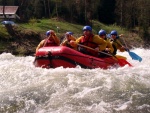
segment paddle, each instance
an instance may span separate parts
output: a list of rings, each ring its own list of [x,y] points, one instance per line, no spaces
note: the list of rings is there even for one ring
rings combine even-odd
[[[129,66],[133,66],[131,64],[124,59],[120,59],[116,57],[116,56],[109,53],[101,52],[103,51],[98,51],[100,53],[113,57],[117,60],[119,65],[122,66],[126,65],[127,63]],[[90,47],[84,45],[78,44],[77,45],[91,50],[98,52],[96,51],[96,50]]]
[[[132,59],[134,60],[138,60],[140,63],[142,60],[142,58],[135,53],[134,52],[130,52],[130,50],[126,50],[129,54]],[[124,39],[125,38],[122,38],[124,42],[126,47],[128,48],[126,43]]]
[[[50,34],[46,40],[43,45],[43,47],[45,47],[48,41],[52,35]]]

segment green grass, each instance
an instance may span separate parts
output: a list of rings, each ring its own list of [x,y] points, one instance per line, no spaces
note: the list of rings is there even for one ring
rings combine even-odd
[[[114,24],[112,25],[106,25],[97,21],[92,20],[94,21],[92,21],[93,25],[93,29],[95,30],[92,30],[96,32],[94,33],[98,33],[98,31],[102,29],[105,30],[106,30],[107,34],[111,34],[109,33],[113,30],[115,30],[119,33],[117,34],[126,34],[127,31],[123,28],[121,28],[121,27]]]
[[[60,32],[60,34],[64,33],[68,31],[71,31],[75,33],[80,33],[81,35],[82,31],[82,27],[84,26],[69,23],[67,22],[63,22],[52,19],[41,19],[43,20],[38,20],[38,22],[33,23],[21,24],[21,27],[28,29],[31,29],[41,33],[44,33],[48,30],[53,30],[57,33],[59,34]]]
[[[10,37],[10,36],[7,31],[5,27],[6,26],[0,25],[0,38],[8,37],[6,38]]]
[[[81,25],[69,23],[65,21],[58,21],[55,19],[42,19],[40,20],[32,19],[28,22],[30,23],[22,24],[20,24],[20,26],[26,29],[30,29],[41,33],[45,34],[46,31],[52,29],[50,30],[54,30],[58,35],[62,35],[63,34],[67,31],[71,31],[73,32],[75,36],[80,36],[82,33],[82,29],[84,25]],[[95,34],[97,34],[99,30],[104,29],[108,34],[112,31],[110,30],[117,30],[119,34],[125,34],[127,31],[124,29],[114,24],[115,25],[106,25],[99,22],[95,20],[92,20],[92,26],[94,35]]]
[[[9,45],[9,41],[8,41],[10,38],[10,36],[7,31],[3,25],[0,25],[0,51],[5,49],[5,47]]]

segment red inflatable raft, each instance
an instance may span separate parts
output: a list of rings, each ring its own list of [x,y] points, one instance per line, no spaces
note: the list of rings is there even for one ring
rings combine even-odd
[[[34,64],[36,67],[49,68],[54,68],[62,66],[65,68],[73,68],[77,66],[78,65],[82,67],[83,68],[91,68],[89,69],[96,68],[101,68],[105,69],[109,68],[113,66],[118,66],[119,63],[119,66],[123,66],[127,64],[129,65],[131,64],[126,61],[127,60],[121,59],[121,63],[120,60],[114,57],[100,58],[95,57],[84,54],[70,48],[63,46],[56,46],[54,47],[46,47],[40,48],[36,54],[34,62]]]

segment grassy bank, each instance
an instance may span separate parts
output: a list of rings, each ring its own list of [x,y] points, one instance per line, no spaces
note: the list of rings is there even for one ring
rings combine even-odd
[[[65,21],[58,21],[54,18],[52,19],[46,19],[38,20],[34,19],[30,20],[30,23],[26,24],[21,24],[21,26],[27,29],[31,29],[41,33],[44,34],[46,33],[44,32],[50,29],[52,29],[57,33],[58,37],[62,37],[66,31],[71,31],[73,32],[75,37],[80,37],[78,36],[82,35],[82,29],[84,25],[80,25],[69,23]],[[92,23],[93,33],[96,34],[97,34],[100,29],[105,29],[108,34],[112,31],[110,30],[117,30],[118,32],[118,34],[124,34],[124,38],[126,42],[127,41],[129,45],[129,47],[138,47],[143,45],[143,41],[142,40],[138,35],[139,34],[133,33],[131,32],[126,29],[122,28],[121,27],[114,24],[112,25],[106,25],[97,21],[93,20],[92,19]]]
[[[6,29],[3,25],[0,25],[0,49],[1,53],[5,51],[8,52],[10,52],[14,54],[27,55],[34,52],[37,45],[45,36],[45,32],[48,30],[53,29],[56,33],[59,38],[63,38],[65,32],[67,31],[71,31],[73,32],[75,37],[80,37],[78,36],[82,35],[82,29],[84,25],[80,25],[69,23],[65,21],[61,20],[58,21],[58,20],[54,18],[52,19],[44,19],[40,20],[32,19],[28,22],[30,23],[20,24],[16,23],[16,24],[14,27],[14,29],[17,35],[12,37],[12,36],[9,35]],[[97,34],[100,29],[103,29],[107,31],[107,33],[111,33],[109,32],[114,29],[118,31],[118,34],[125,34],[124,38],[128,44],[129,47],[137,47],[142,46],[143,42],[139,36],[137,34],[129,32],[129,31],[118,26],[114,25],[109,25],[109,26],[93,20],[92,23],[93,33],[96,34]]]
[[[11,36],[10,36],[5,28],[5,26],[1,25],[0,26],[0,52],[6,51],[5,50],[7,46],[9,46],[10,43],[9,42]]]
[[[38,32],[45,33],[45,31],[50,30],[48,29],[53,29],[56,33],[61,34],[65,33],[67,31],[71,31],[75,33],[75,35],[82,34],[82,31],[83,25],[81,25],[69,23],[65,21],[58,21],[54,18],[55,19],[45,19],[39,20],[33,19],[29,21],[31,22],[24,24],[20,24],[20,26],[26,29],[31,29]],[[124,33],[125,35],[126,31],[126,30],[118,26],[114,25],[109,25],[109,26],[93,20],[92,23],[93,33],[97,34],[100,29],[104,29],[108,32],[106,33],[110,33],[110,31],[114,29],[118,31],[120,33]]]

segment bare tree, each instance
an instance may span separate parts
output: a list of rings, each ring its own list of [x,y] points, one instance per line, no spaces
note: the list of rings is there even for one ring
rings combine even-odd
[[[48,15],[50,18],[51,13],[50,15],[50,0],[48,0]]]
[[[57,18],[59,17],[58,10],[58,6],[60,2],[61,4],[62,0],[51,0],[55,2],[55,9]]]
[[[46,11],[47,12],[46,4],[46,0],[43,0],[44,6],[44,8],[45,16],[47,15]]]

